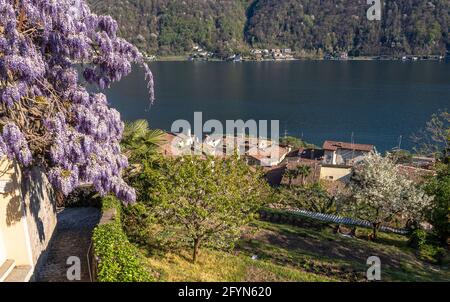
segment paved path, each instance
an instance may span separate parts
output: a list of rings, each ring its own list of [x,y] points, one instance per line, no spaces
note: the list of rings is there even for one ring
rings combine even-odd
[[[81,262],[81,281],[86,282],[90,281],[87,256],[91,240],[93,230],[98,223],[101,215],[99,210],[95,208],[67,208],[58,212],[58,221],[54,237],[51,244],[46,262],[36,274],[36,281],[41,282],[68,282],[66,275],[67,269],[71,266],[66,264],[68,258],[72,256],[78,257]]]

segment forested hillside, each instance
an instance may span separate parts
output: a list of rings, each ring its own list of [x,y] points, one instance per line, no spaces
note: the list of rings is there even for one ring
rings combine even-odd
[[[183,54],[192,49],[192,44],[197,43],[208,49],[216,51],[224,51],[235,50],[246,46],[244,40],[244,29],[246,22],[246,9],[250,1],[246,0],[117,0],[88,0],[95,12],[109,14],[117,19],[121,27],[121,34],[141,48],[147,51],[164,55],[173,54]]]
[[[384,0],[382,21],[367,21],[366,13],[369,7],[364,0],[171,0],[89,0],[95,12],[110,14],[118,20],[121,26],[121,34],[147,52],[163,55],[187,53],[195,42],[210,50],[221,53],[247,50],[252,47],[290,47],[298,53],[307,55],[346,51],[353,55],[362,55],[443,54],[450,46],[449,28],[450,24],[450,0]]]
[[[322,50],[326,52],[341,51],[348,51],[356,55],[405,54],[436,54],[444,51],[445,47],[449,44],[450,0],[436,0],[432,1],[420,0],[385,0],[384,10],[381,21],[369,21],[366,16],[368,6],[364,0],[260,0],[255,2],[249,13],[249,21],[246,30],[246,38],[251,44],[289,46],[295,49],[314,50]]]

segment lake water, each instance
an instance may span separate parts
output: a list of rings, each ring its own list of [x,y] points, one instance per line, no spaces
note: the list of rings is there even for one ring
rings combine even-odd
[[[307,141],[320,145],[326,140],[351,141],[352,132],[356,143],[368,143],[376,145],[379,151],[385,151],[397,146],[402,135],[402,149],[412,149],[411,134],[422,128],[432,114],[440,109],[450,109],[450,63],[425,61],[419,62],[365,61],[293,61],[289,62],[210,63],[198,62],[157,62],[151,64],[155,79],[157,101],[150,109],[142,70],[136,68],[133,73],[106,92],[112,105],[120,111],[124,120],[148,119],[152,127],[170,130],[173,121],[180,119],[193,120],[194,112],[202,111],[204,120],[216,119],[224,122],[231,119],[280,120],[281,133],[303,138]]]

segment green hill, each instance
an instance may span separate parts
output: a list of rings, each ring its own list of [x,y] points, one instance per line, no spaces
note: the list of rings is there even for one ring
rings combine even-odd
[[[148,52],[163,55],[175,55],[190,52],[193,42],[209,50],[225,54],[235,51],[245,51],[253,47],[288,47],[303,55],[320,55],[327,53],[344,51],[356,56],[361,55],[398,55],[413,54],[420,55],[443,54],[450,48],[450,0],[384,0],[382,21],[367,21],[366,14],[369,7],[364,0],[195,0],[88,0],[95,12],[109,14],[116,18],[121,26],[121,35]]]

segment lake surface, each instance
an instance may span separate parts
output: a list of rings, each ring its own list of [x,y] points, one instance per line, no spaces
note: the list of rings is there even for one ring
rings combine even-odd
[[[425,125],[431,115],[441,109],[450,109],[450,63],[425,61],[420,62],[366,61],[293,61],[289,62],[206,63],[202,62],[157,62],[151,64],[155,79],[157,101],[150,109],[142,70],[137,68],[127,77],[106,92],[112,105],[120,111],[124,120],[148,119],[152,127],[169,130],[174,120],[183,119],[193,122],[194,111],[202,111],[204,119],[231,120],[280,120],[280,133],[304,138],[307,141],[321,146],[325,140],[351,141],[352,132],[356,143],[368,143],[376,145],[379,151],[387,151],[399,145],[399,136],[403,136],[401,148],[412,149],[411,135]]]

